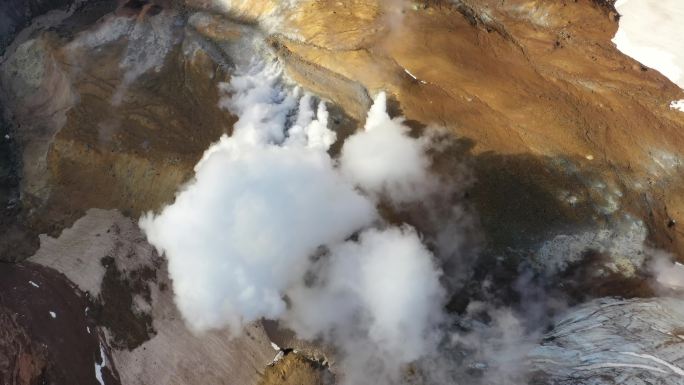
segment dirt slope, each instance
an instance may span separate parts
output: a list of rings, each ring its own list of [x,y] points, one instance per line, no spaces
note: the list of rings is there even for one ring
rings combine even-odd
[[[314,89],[336,89],[331,82],[308,76],[308,68],[314,66],[363,85],[371,95],[381,90],[389,90],[396,99],[398,109],[417,124],[444,126],[472,144],[467,155],[483,167],[472,195],[490,197],[489,188],[498,184],[492,177],[513,180],[535,179],[530,187],[546,194],[544,222],[565,221],[558,202],[548,201],[562,192],[547,176],[547,172],[579,176],[572,193],[593,194],[595,203],[607,197],[601,192],[592,192],[589,174],[619,192],[618,208],[648,222],[650,237],[658,246],[681,253],[682,231],[667,226],[672,218],[676,223],[684,214],[680,168],[684,114],[669,108],[670,101],[682,98],[684,93],[660,74],[621,54],[610,41],[617,28],[617,15],[608,2],[576,1],[428,1],[384,4],[371,1],[339,2],[310,0],[303,3],[283,18],[289,22],[282,32],[298,35],[295,40],[276,35],[277,47],[293,78]],[[508,221],[497,202],[477,202],[482,212],[500,224]],[[330,91],[326,95],[353,112],[361,110],[347,102],[349,93]],[[524,193],[511,196],[510,206],[528,206]],[[527,216],[522,210],[516,212],[518,218]],[[499,175],[490,174],[491,169],[500,169]]]

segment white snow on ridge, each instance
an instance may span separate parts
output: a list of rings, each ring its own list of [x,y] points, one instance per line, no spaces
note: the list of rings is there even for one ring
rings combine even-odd
[[[408,69],[404,68],[405,73],[409,75],[409,76],[415,80],[420,82],[422,84],[427,84],[427,82],[423,80],[420,79],[411,72]]]
[[[103,378],[102,372],[102,368],[106,366],[106,359],[105,355],[104,350],[101,344],[100,345],[100,356],[101,364],[99,364],[95,363],[95,375],[97,380],[101,385],[105,385]]]
[[[613,40],[619,50],[643,64],[660,72],[680,87],[684,89],[684,37],[684,1],[680,0],[619,0],[614,4],[621,16],[618,30]]]
[[[407,74],[415,80],[417,80],[419,79],[408,70],[409,69],[404,68],[405,73]]]
[[[672,101],[670,104],[670,108],[676,110],[683,112],[684,112],[684,99],[676,101]]]

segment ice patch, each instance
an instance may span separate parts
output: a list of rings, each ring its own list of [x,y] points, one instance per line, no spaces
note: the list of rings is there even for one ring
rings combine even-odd
[[[427,82],[423,80],[422,80],[417,77],[411,72],[408,69],[404,68],[405,73],[407,74],[415,80],[418,81],[422,84],[427,84]]]
[[[555,327],[544,338],[542,344],[529,355],[533,369],[550,376],[558,383],[569,384],[647,384],[680,384],[684,375],[684,360],[681,353],[684,342],[671,331],[680,329],[684,303],[681,299],[669,298],[656,298],[632,300],[621,300],[614,298],[594,300],[570,311],[556,322]],[[601,378],[600,382],[594,379]]]
[[[105,385],[105,383],[103,379],[102,370],[106,365],[106,360],[104,350],[101,344],[100,345],[100,358],[101,364],[95,363],[95,375],[97,380],[101,385]]]
[[[614,4],[621,16],[618,30],[613,40],[619,50],[645,65],[658,71],[684,89],[684,41],[681,37],[684,32],[684,2],[679,0],[640,1],[623,0]]]
[[[672,101],[670,104],[670,108],[676,110],[683,112],[684,112],[684,99],[680,99],[682,100]]]
[[[51,311],[49,313],[52,318],[55,319],[57,316],[55,312]]]
[[[32,281],[29,281],[30,284],[35,287],[37,288],[41,287],[39,285]]]
[[[681,368],[655,356],[647,354],[642,354],[631,352],[619,352],[622,354],[645,359],[650,360],[666,367],[676,374],[680,376],[684,376],[684,372]]]

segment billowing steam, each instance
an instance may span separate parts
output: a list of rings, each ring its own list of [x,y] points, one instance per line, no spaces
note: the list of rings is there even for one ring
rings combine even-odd
[[[329,149],[339,138],[328,127],[328,110],[312,96],[284,86],[278,65],[253,64],[238,70],[229,83],[220,85],[225,96],[219,105],[239,117],[231,136],[225,136],[209,148],[195,168],[195,178],[179,192],[174,203],[157,215],[149,212],[139,220],[151,243],[167,256],[177,305],[189,326],[197,332],[228,327],[237,335],[246,324],[265,318],[278,321],[304,339],[320,339],[334,348],[342,385],[414,383],[424,385],[464,383],[493,385],[529,383],[528,357],[557,312],[565,308],[564,298],[545,290],[556,287],[551,282],[573,264],[580,263],[590,250],[614,256],[615,270],[633,278],[647,256],[643,248],[646,232],[640,223],[617,232],[607,229],[555,236],[538,250],[541,273],[518,268],[519,277],[511,288],[520,296],[520,303],[508,309],[507,299],[497,300],[497,270],[483,277],[469,277],[476,258],[461,251],[469,247],[474,223],[466,208],[453,204],[455,177],[448,184],[431,173],[431,152],[440,150],[435,137],[415,137],[402,119],[388,116],[386,95],[377,95],[362,130],[344,140],[338,157],[331,157]],[[667,48],[676,45],[671,38],[654,50],[644,48],[652,43],[633,34],[635,22],[623,18],[615,41],[621,49],[634,51],[633,56],[681,83],[681,69]],[[258,20],[265,31],[281,25],[281,12],[288,2],[267,2],[252,8],[253,2],[221,2],[234,14],[248,20]],[[650,266],[659,284],[669,291],[684,288],[684,267],[664,256]],[[482,285],[459,316],[444,314],[447,292],[469,294],[468,290],[460,291],[470,279]],[[390,225],[382,216],[388,208],[404,215],[419,207],[421,217],[416,222],[425,235],[408,225]],[[404,15],[393,1],[384,1],[389,27]],[[143,60],[142,72],[154,68],[155,60]],[[504,265],[503,256],[496,256],[490,266]],[[135,67],[121,64],[122,68],[136,76]]]
[[[412,138],[400,120],[391,120],[385,110],[385,94],[380,94],[370,111],[365,130],[350,137],[344,145],[339,163],[326,152],[337,136],[327,128],[327,111],[322,101],[314,111],[312,97],[281,86],[280,70],[273,66],[255,65],[237,73],[222,89],[228,95],[221,104],[239,117],[233,132],[208,149],[195,169],[195,178],[179,192],[174,203],[157,215],[149,213],[139,220],[151,243],[167,256],[178,306],[190,327],[198,331],[228,326],[237,334],[245,324],[263,318],[279,320],[303,338],[322,338],[339,350],[344,383],[391,383],[400,377],[402,366],[434,351],[440,338],[438,325],[442,322],[445,291],[440,284],[441,272],[417,231],[408,226],[394,227],[384,223],[375,208],[375,199],[382,195],[398,203],[420,198],[424,187],[431,184],[425,140]]]
[[[369,112],[364,131],[349,138],[345,141],[340,160],[341,171],[351,180],[355,181],[364,191],[374,195],[385,194],[394,202],[399,203],[420,199],[436,187],[432,175],[426,171],[430,165],[430,160],[426,153],[430,141],[424,138],[415,139],[408,136],[409,128],[402,124],[402,118],[390,119],[386,112],[386,96],[382,92],[376,99]]]
[[[657,284],[662,288],[668,290],[684,290],[684,267],[681,263],[672,261],[672,256],[665,252],[657,250],[652,250],[653,258],[650,268]]]
[[[437,328],[442,316],[441,306],[444,300],[444,291],[439,284],[439,273],[433,264],[431,255],[412,228],[405,228],[369,229],[360,234],[358,241],[350,241],[333,247],[327,257],[313,265],[314,281],[293,288],[287,293],[294,305],[284,318],[285,324],[303,338],[323,337],[341,351],[343,358],[341,363],[347,384],[360,384],[369,382],[398,383],[401,366],[435,351],[441,336]]]

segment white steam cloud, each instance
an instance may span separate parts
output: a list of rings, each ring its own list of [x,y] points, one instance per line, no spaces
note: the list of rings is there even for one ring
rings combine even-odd
[[[344,174],[359,185],[364,191],[374,195],[385,194],[395,203],[403,203],[420,199],[436,187],[432,174],[426,172],[431,163],[426,151],[430,143],[427,138],[413,138],[408,135],[409,128],[403,124],[403,118],[391,119],[386,110],[386,96],[382,92],[376,99],[369,112],[364,131],[352,136],[345,141],[340,160],[341,169]]]
[[[679,290],[677,291],[684,290],[684,265],[678,262],[673,262],[672,256],[665,252],[656,250],[652,250],[653,258],[651,262],[651,272],[654,276],[656,282],[662,289]]]
[[[312,97],[283,87],[278,66],[254,65],[235,74],[230,83],[221,85],[227,96],[220,104],[239,117],[231,137],[225,136],[209,148],[195,169],[195,178],[179,192],[174,203],[157,215],[148,212],[139,222],[150,242],[168,257],[176,302],[189,326],[197,331],[227,327],[237,334],[245,324],[263,318],[279,320],[303,338],[322,338],[339,350],[343,384],[373,383],[388,384],[399,381],[402,366],[433,352],[441,338],[439,330],[446,294],[440,283],[441,271],[416,231],[409,226],[393,227],[384,223],[375,209],[375,200],[383,196],[400,203],[421,196],[421,185],[431,180],[425,142],[408,136],[408,128],[386,115],[384,94],[380,94],[369,114],[365,130],[347,139],[339,163],[326,152],[337,137],[327,126],[328,111],[321,102],[314,111]]]
[[[345,358],[341,363],[346,383],[353,384],[367,383],[370,373],[375,382],[395,383],[400,380],[401,366],[434,352],[441,337],[438,327],[442,319],[445,292],[439,284],[439,272],[433,263],[431,255],[412,228],[369,229],[360,234],[358,242],[347,242],[333,247],[327,257],[314,266],[316,281],[293,288],[287,293],[294,306],[284,319],[286,325],[303,338],[323,337],[326,341],[333,341]]]

